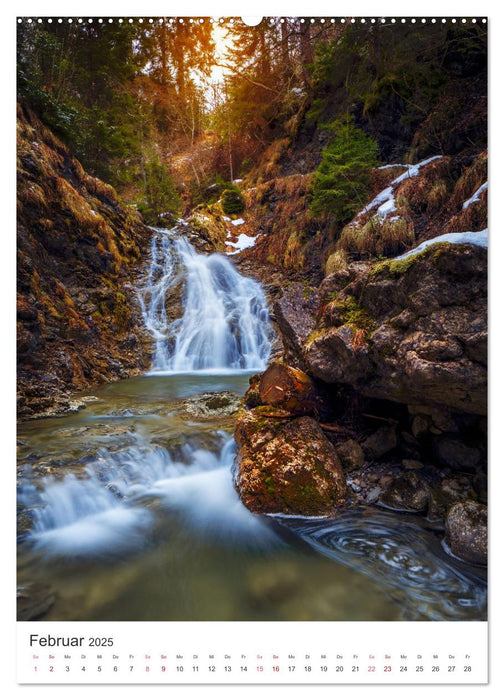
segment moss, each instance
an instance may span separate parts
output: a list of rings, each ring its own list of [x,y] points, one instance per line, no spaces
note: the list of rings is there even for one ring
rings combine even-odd
[[[272,482],[273,481],[271,476],[268,476],[264,478],[264,482],[266,486],[267,490],[267,491],[270,495],[274,495],[276,490]]]
[[[127,304],[126,296],[118,291],[115,296],[115,302],[113,311],[113,315],[115,323],[119,331],[124,331],[128,324],[131,314],[131,312]]]
[[[354,297],[349,296],[342,298],[338,298],[329,303],[328,310],[329,314],[337,320],[342,320],[341,325],[348,325],[358,330],[363,329],[368,337],[377,327],[366,310],[360,306]]]
[[[325,327],[322,327],[315,329],[307,338],[305,342],[306,346],[311,344],[319,338],[324,336],[327,332],[328,329]]]
[[[376,276],[381,275],[395,279],[404,274],[419,261],[431,256],[433,263],[438,264],[443,257],[445,252],[453,246],[449,241],[443,241],[431,245],[421,251],[401,260],[387,260],[377,264],[371,272],[371,276]]]
[[[303,282],[303,290],[302,294],[304,299],[307,300],[309,299],[310,292],[313,292],[315,288],[314,287],[310,285],[309,281],[305,280]]]

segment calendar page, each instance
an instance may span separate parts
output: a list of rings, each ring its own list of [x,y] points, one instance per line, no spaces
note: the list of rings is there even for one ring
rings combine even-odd
[[[67,684],[198,685],[482,685],[488,683],[487,552],[487,331],[488,173],[487,18],[475,6],[470,14],[381,14],[294,10],[194,14],[183,6],[167,16],[140,7],[62,15],[39,6],[40,15],[19,12],[16,18],[17,232],[17,681],[20,687]]]

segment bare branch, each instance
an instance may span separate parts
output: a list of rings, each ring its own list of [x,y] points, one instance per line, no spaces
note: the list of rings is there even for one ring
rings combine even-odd
[[[262,88],[273,93],[278,96],[282,95],[282,91],[276,90],[258,81],[254,80],[245,74],[234,67],[230,65],[226,64],[222,64],[216,63],[215,65],[219,67],[224,68],[230,71],[254,85]]]

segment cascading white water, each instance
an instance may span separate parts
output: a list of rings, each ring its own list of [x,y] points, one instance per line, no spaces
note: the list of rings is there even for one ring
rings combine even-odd
[[[254,280],[240,275],[228,259],[220,254],[199,255],[184,237],[175,237],[174,232],[155,228],[151,246],[151,263],[146,285],[139,291],[145,324],[156,342],[151,373],[185,373],[201,371],[224,373],[232,371],[258,371],[265,368],[271,349],[272,332],[266,299],[260,284]],[[184,309],[181,318],[174,318],[166,303],[167,297],[182,280],[183,284],[182,298]]]
[[[258,517],[249,512],[241,502],[233,486],[231,467],[235,454],[235,443],[224,432],[217,436],[221,447],[215,451],[185,445],[177,459],[165,448],[153,444],[137,436],[136,444],[130,448],[113,452],[106,449],[100,451],[95,461],[88,465],[82,479],[70,473],[59,481],[51,477],[42,480],[39,490],[29,481],[20,485],[20,500],[29,510],[34,523],[30,537],[35,547],[49,554],[73,557],[111,555],[142,547],[155,519],[150,506],[154,500],[186,520],[186,526],[206,535],[211,534],[229,544],[237,544],[242,538],[248,546],[269,547],[278,539]]]

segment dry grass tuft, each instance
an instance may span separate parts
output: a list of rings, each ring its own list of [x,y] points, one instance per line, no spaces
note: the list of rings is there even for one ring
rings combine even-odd
[[[367,257],[386,257],[396,255],[407,249],[415,240],[415,234],[413,222],[399,217],[394,217],[383,220],[377,216],[373,216],[361,227],[353,223],[345,227],[341,233],[338,243],[337,249],[351,256],[362,258]]]
[[[464,202],[468,200],[488,178],[487,163],[488,155],[486,151],[477,156],[469,167],[465,169],[455,185],[453,196],[456,207],[462,207]]]
[[[444,179],[438,179],[433,184],[427,195],[427,210],[430,212],[439,208],[446,202],[448,195],[448,187]]]
[[[346,254],[343,249],[339,249],[332,253],[328,258],[325,264],[325,276],[338,272],[348,266],[348,259]]]

